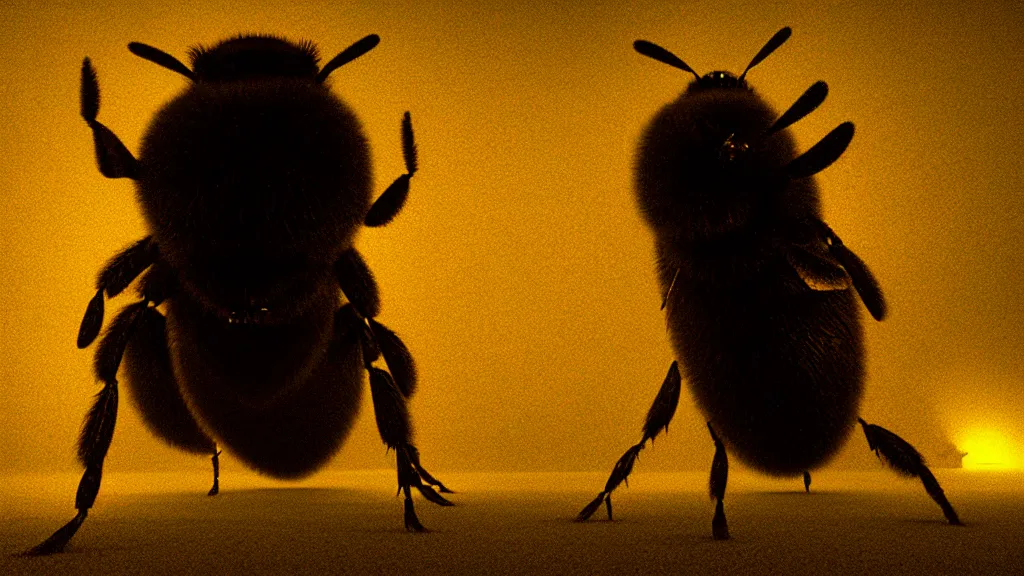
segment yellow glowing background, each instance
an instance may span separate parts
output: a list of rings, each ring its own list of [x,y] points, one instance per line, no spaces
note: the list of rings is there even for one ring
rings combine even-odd
[[[793,26],[793,39],[751,73],[748,80],[781,110],[819,78],[832,88],[827,103],[793,129],[804,150],[845,119],[857,123],[857,135],[843,159],[819,176],[827,221],[872,268],[891,301],[891,319],[868,325],[869,374],[862,416],[908,438],[930,459],[969,451],[965,465],[1024,465],[1024,303],[1024,202],[1021,161],[1024,156],[1024,10],[1018,2],[788,2],[321,2],[91,2],[78,5],[9,0],[1,7],[0,64],[0,224],[0,469],[37,471],[74,469],[74,440],[92,395],[91,352],[75,349],[75,336],[98,270],[111,255],[145,234],[130,182],[106,180],[96,171],[89,129],[77,114],[81,57],[90,55],[98,71],[103,99],[99,118],[135,152],[148,118],[186,83],[182,78],[128,53],[128,41],[146,42],[185,59],[186,48],[250,30],[316,41],[326,59],[370,32],[382,36],[380,47],[332,75],[332,86],[360,115],[372,145],[378,193],[403,170],[398,130],[403,111],[411,110],[422,162],[405,210],[390,227],[363,232],[358,245],[377,276],[384,297],[382,320],[401,334],[417,358],[422,380],[411,407],[424,462],[431,470],[608,470],[625,448],[638,440],[641,421],[672,359],[655,282],[651,239],[634,209],[630,168],[636,140],[646,120],[683,88],[688,76],[633,53],[631,42],[639,37],[663,44],[700,72],[740,69],[779,27]],[[206,480],[209,462],[167,449],[147,433],[124,401],[107,467],[116,470],[189,469]],[[644,470],[708,469],[713,449],[698,411],[685,393],[669,434],[642,458]],[[358,425],[332,467],[389,468],[366,395]],[[837,459],[841,466],[876,466],[859,431]]]

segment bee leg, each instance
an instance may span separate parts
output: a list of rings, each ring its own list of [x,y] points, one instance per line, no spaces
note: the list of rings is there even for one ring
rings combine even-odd
[[[410,531],[423,532],[429,531],[418,521],[410,489],[414,487],[428,500],[438,505],[449,506],[454,505],[432,488],[431,483],[446,492],[451,492],[421,467],[418,449],[411,443],[411,425],[405,395],[387,370],[373,366],[373,362],[379,359],[381,350],[370,326],[359,315],[351,304],[339,310],[338,317],[358,322],[363,333],[361,340],[364,365],[370,376],[370,386],[376,421],[381,438],[388,448],[395,450],[399,492],[404,494],[404,518],[406,529]]]
[[[383,355],[389,370],[403,395],[408,399],[414,393],[417,378],[415,364],[412,355],[397,334],[374,320],[380,310],[380,302],[378,288],[371,272],[359,253],[354,249],[350,249],[341,255],[335,264],[335,274],[339,285],[357,315],[365,318],[370,328],[370,333],[366,337],[373,341],[374,347],[379,349],[373,351],[375,361],[378,353]],[[418,468],[418,459],[414,463]]]
[[[718,540],[726,540],[730,538],[729,532],[723,506],[728,476],[728,461],[725,446],[715,432],[709,421],[708,428],[716,447],[709,480],[709,493],[711,498],[716,500],[716,507],[712,525],[713,539]]]
[[[377,227],[386,225],[401,211],[408,195],[410,179],[417,170],[417,154],[412,127],[410,113],[406,111],[401,124],[403,153],[407,173],[398,177],[373,204],[364,219],[364,224],[369,227]]]
[[[208,496],[214,496],[219,494],[219,456],[221,453],[220,449],[216,449],[211,458],[213,467],[213,484],[211,488],[208,492]]]
[[[111,259],[99,274],[96,284],[97,292],[91,300],[81,323],[76,345],[81,349],[88,347],[98,335],[102,326],[104,313],[104,292],[107,298],[112,298],[119,294],[126,288],[148,267],[155,262],[157,255],[157,246],[150,236],[140,240]]]
[[[167,341],[166,319],[155,306],[164,300],[173,287],[173,281],[168,278],[169,270],[157,261],[145,274],[139,282],[140,293],[154,304],[142,312],[125,351],[122,374],[124,384],[128,390],[128,397],[149,431],[170,445],[193,454],[213,455],[214,483],[209,495],[219,493],[219,451],[214,441],[201,429],[180,393],[174,374]]]
[[[380,313],[380,299],[377,285],[372,273],[359,253],[354,248],[342,253],[334,265],[334,270],[337,281],[342,291],[356,312],[363,318],[374,318]]]
[[[579,512],[575,520],[577,522],[587,521],[600,507],[603,500],[609,521],[613,519],[610,495],[622,482],[628,484],[627,478],[631,472],[640,452],[648,440],[653,443],[655,437],[663,430],[667,431],[668,425],[674,415],[678,403],[681,387],[681,379],[677,362],[673,362],[659,391],[645,419],[642,441],[628,449],[616,463],[603,491]]]
[[[803,481],[805,489],[805,492],[809,493],[809,488],[811,484],[811,476],[809,471],[803,471]]]
[[[139,163],[114,133],[96,119],[100,104],[100,97],[98,81],[90,60],[85,58],[82,65],[81,74],[81,114],[92,130],[97,161],[101,173],[108,178],[126,178],[137,179],[140,172]]]
[[[118,396],[118,384],[116,377],[125,349],[139,320],[150,302],[144,299],[126,307],[115,319],[102,340],[95,356],[95,370],[97,377],[104,384],[86,418],[78,443],[78,457],[85,469],[76,494],[75,506],[78,512],[75,517],[46,540],[28,551],[26,555],[47,555],[62,552],[84,521],[97,496],[102,478],[102,467],[112,439],[117,414]]]
[[[857,418],[863,429],[870,449],[875,452],[877,457],[900,475],[920,478],[928,494],[940,507],[949,524],[954,525],[962,525],[960,519],[945,495],[943,490],[917,450],[899,436],[880,426],[866,423],[863,419]]]

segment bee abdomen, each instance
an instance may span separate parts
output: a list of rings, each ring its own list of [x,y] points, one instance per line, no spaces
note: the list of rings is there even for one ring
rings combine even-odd
[[[854,427],[863,388],[863,346],[855,295],[847,291],[743,299],[735,298],[713,302],[691,296],[689,303],[669,311],[669,327],[674,347],[683,363],[689,387],[703,412],[729,447],[730,454],[752,467],[772,475],[797,475],[826,463],[838,451]]]

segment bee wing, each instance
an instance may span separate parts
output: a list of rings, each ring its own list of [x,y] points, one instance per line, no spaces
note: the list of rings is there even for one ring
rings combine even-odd
[[[848,272],[861,299],[874,319],[879,321],[883,320],[887,313],[887,306],[880,285],[863,261],[840,241],[834,241],[830,249],[832,253]]]
[[[879,284],[865,263],[854,253],[850,250],[826,223],[817,220],[812,223],[818,234],[828,239],[828,252],[831,257],[840,264],[849,276],[862,301],[874,319],[880,321],[884,319],[887,313],[887,307],[885,299]]]
[[[825,241],[819,238],[805,244],[792,244],[787,247],[786,254],[787,261],[796,272],[807,287],[815,291],[826,291],[845,290],[853,285],[853,280],[848,272],[836,258],[829,252],[829,248]]]

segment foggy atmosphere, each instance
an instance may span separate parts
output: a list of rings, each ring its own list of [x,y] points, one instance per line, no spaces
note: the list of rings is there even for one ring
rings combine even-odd
[[[0,379],[6,387],[0,418],[7,435],[0,445],[2,573],[133,570],[96,550],[147,558],[136,569],[170,572],[168,542],[178,542],[205,571],[540,572],[649,571],[770,572],[774,560],[798,573],[938,571],[970,566],[982,573],[1013,573],[1022,559],[1024,436],[1024,271],[1023,116],[1024,8],[1013,3],[794,2],[522,2],[242,3],[219,0],[192,4],[99,2],[84,4],[9,2],[0,8],[3,21],[0,188]],[[385,227],[360,229],[354,242],[380,288],[380,322],[399,335],[415,359],[419,384],[407,407],[423,466],[455,491],[452,508],[438,508],[414,493],[419,518],[435,534],[405,535],[395,483],[396,454],[382,445],[367,376],[358,413],[342,447],[319,472],[296,485],[260,477],[227,449],[219,458],[220,495],[209,500],[210,457],[176,450],[147,430],[122,381],[120,408],[97,502],[66,554],[34,559],[17,557],[73,517],[79,429],[102,384],[93,374],[93,351],[74,345],[99,272],[111,258],[149,233],[133,182],[100,174],[90,128],[80,114],[82,58],[90,58],[102,97],[98,118],[137,158],[153,114],[190,84],[188,79],[130,53],[128,42],[143,42],[188,63],[188,48],[258,32],[318,45],[321,65],[369,34],[379,35],[381,44],[331,73],[326,85],[356,114],[370,148],[372,200],[408,170],[400,131],[409,110],[419,159],[402,211]],[[716,450],[697,400],[685,381],[669,428],[641,452],[628,487],[617,488],[614,523],[600,510],[584,525],[571,520],[600,489],[623,451],[640,439],[645,416],[676,356],[667,327],[654,240],[636,199],[635,171],[641,134],[654,115],[684,90],[694,76],[636,53],[632,43],[640,38],[666,48],[702,75],[717,69],[739,74],[765,42],[786,25],[792,38],[746,74],[746,81],[779,115],[819,79],[829,84],[825,103],[788,128],[802,154],[843,122],[853,122],[857,133],[836,163],[815,175],[824,220],[868,266],[885,294],[889,314],[880,322],[855,298],[863,332],[864,380],[857,416],[897,434],[920,451],[966,526],[950,528],[919,482],[884,468],[857,424],[805,493],[800,477],[770,478],[730,455],[729,543],[712,543],[708,476]],[[250,564],[207,556],[192,523],[218,528],[217,549],[244,548]],[[106,325],[137,297],[128,290],[106,303]],[[282,536],[294,528],[309,537],[299,545]],[[353,541],[376,552],[360,559]]]

